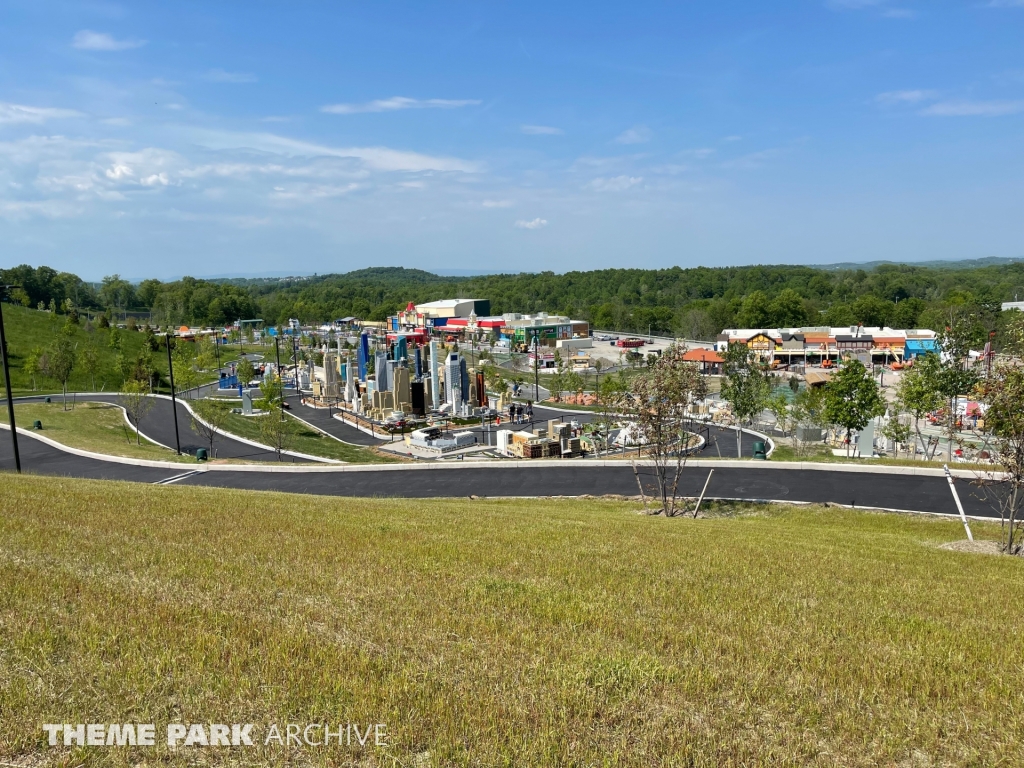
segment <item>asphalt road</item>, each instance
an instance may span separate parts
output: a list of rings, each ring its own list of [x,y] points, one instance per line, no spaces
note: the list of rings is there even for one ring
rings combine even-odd
[[[387,439],[377,438],[365,433],[358,429],[335,418],[330,414],[337,411],[303,406],[299,395],[290,395],[285,398],[291,411],[295,416],[340,440],[354,445],[365,446],[375,446],[389,441]]]
[[[496,497],[564,496],[617,494],[635,496],[638,488],[630,465],[620,467],[582,466],[548,467],[459,467],[432,468],[413,465],[400,469],[329,472],[296,471],[286,472],[199,471],[182,477],[177,484],[338,496],[420,498],[471,496]],[[761,464],[752,466],[715,468],[707,498],[731,498],[805,502],[827,502],[844,506],[889,508],[954,515],[957,511],[944,477],[809,470],[791,470]],[[23,435],[19,440],[24,471],[44,475],[157,483],[189,473],[194,467],[161,469],[141,467],[80,457],[64,452]],[[995,518],[995,512],[976,496],[976,490],[963,480],[956,481],[968,515]],[[698,496],[709,470],[692,466],[685,469],[678,493],[685,496]],[[0,431],[0,471],[14,470],[9,433]],[[650,469],[644,469],[644,481],[649,493],[654,487]]]
[[[173,412],[171,400],[162,398],[152,398],[153,406],[142,418],[140,428],[143,434],[173,450],[176,444]],[[222,434],[218,434],[214,441],[215,458],[225,458],[242,459],[253,461],[277,461],[276,454],[233,439]],[[194,456],[197,448],[209,448],[209,444],[191,429],[191,416],[188,410],[178,401],[177,406],[178,438],[183,452]],[[96,394],[77,398],[78,402],[103,402],[117,404],[118,398],[116,394]],[[37,397],[19,398],[17,402],[43,401],[43,396]],[[289,456],[286,460],[292,461],[297,459]],[[22,427],[29,426],[21,423]]]

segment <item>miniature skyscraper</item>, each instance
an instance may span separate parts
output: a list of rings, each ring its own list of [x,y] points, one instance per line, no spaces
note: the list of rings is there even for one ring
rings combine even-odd
[[[430,341],[430,362],[431,370],[430,383],[431,381],[430,391],[433,410],[437,410],[440,406],[439,394],[438,359],[438,347],[436,341]]]

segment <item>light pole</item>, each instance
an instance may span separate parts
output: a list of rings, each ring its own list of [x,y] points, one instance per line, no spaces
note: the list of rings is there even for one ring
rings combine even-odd
[[[299,387],[298,366],[298,341],[294,333],[293,335],[293,364],[294,378],[296,394],[302,395]]]
[[[5,284],[0,284],[0,357],[2,357],[9,420],[16,470],[20,475],[21,471],[20,455],[17,438],[17,432],[9,370],[9,360],[4,328],[2,309],[2,302],[3,296],[9,289],[17,286]]]
[[[169,372],[170,389],[172,402],[172,410],[174,421],[176,444],[177,454],[181,455],[180,441],[176,408],[176,400],[173,373],[173,366],[171,350],[171,340],[172,336],[169,331],[165,338],[167,348]]]
[[[535,402],[540,402],[539,395],[539,342],[538,331],[533,331],[534,343],[534,357],[535,379]]]

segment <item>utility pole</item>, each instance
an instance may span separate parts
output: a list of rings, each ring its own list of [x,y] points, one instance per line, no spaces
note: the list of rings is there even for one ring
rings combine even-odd
[[[165,338],[167,348],[169,372],[170,389],[172,402],[172,409],[174,420],[177,455],[181,455],[180,441],[176,408],[176,400],[173,373],[173,366],[171,350],[171,343],[172,335],[169,331]]]
[[[4,284],[0,284],[0,357],[2,357],[9,420],[15,464],[17,473],[21,474],[21,467],[20,456],[17,438],[17,431],[9,369],[9,358],[5,335],[2,311],[2,299],[9,289],[17,286]]]
[[[534,353],[535,383],[535,402],[540,402],[539,393],[539,342],[538,331],[535,330],[533,334],[534,338]]]

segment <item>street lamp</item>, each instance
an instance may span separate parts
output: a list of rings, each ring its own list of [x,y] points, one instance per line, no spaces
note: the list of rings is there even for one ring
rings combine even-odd
[[[533,330],[534,344],[534,357],[535,379],[535,396],[534,401],[538,403],[540,402],[539,393],[539,330]]]
[[[17,432],[9,370],[9,358],[5,335],[2,311],[2,305],[3,295],[10,289],[18,286],[7,284],[0,284],[0,355],[2,359],[9,419],[16,470],[20,475],[21,471],[20,455],[17,438]]]
[[[170,389],[172,402],[172,410],[174,421],[176,444],[177,454],[181,455],[180,441],[177,418],[175,388],[173,374],[173,366],[171,350],[171,345],[172,333],[168,332],[165,337],[168,359]]]

